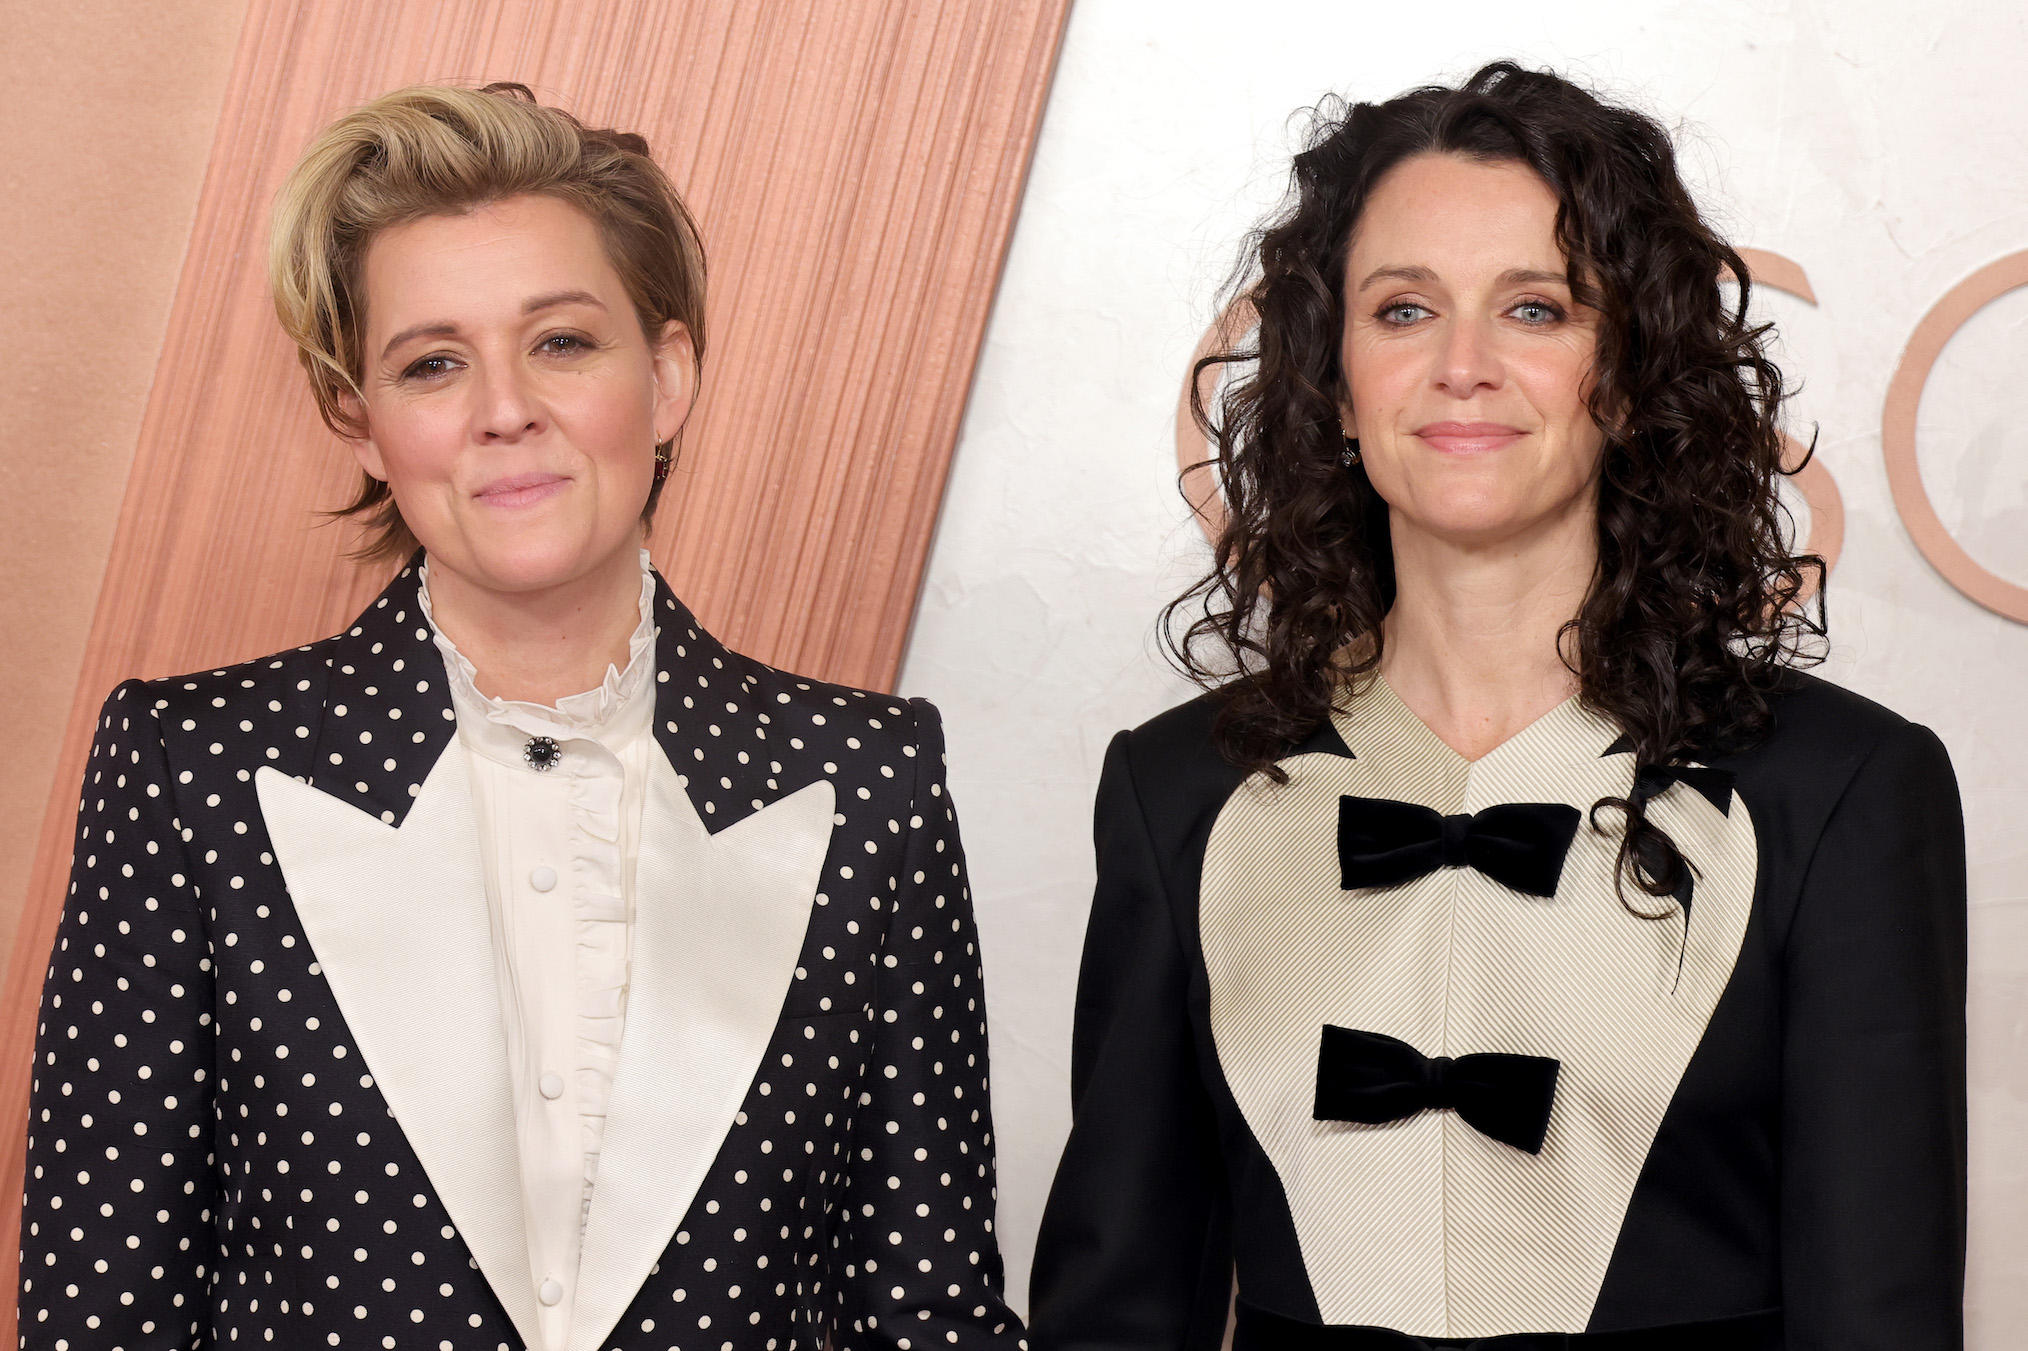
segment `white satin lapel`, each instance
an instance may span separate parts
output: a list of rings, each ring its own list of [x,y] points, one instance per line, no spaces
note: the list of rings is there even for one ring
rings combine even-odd
[[[445,1209],[522,1337],[530,1345],[541,1345],[528,1263],[508,1063],[489,913],[465,755],[454,740],[432,770],[399,829],[295,779],[264,766],[255,782],[263,814],[298,917],[361,1054]]]
[[[804,940],[832,829],[836,795],[827,780],[812,784],[712,836],[706,831],[664,754],[652,754],[636,884],[636,911],[626,1021],[584,1241],[568,1346],[574,1351],[594,1351],[617,1322],[673,1238],[740,1109],[780,1018]]]

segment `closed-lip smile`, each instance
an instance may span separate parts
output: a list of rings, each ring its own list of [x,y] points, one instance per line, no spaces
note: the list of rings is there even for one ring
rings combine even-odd
[[[515,509],[534,505],[554,495],[571,480],[566,476],[548,471],[507,476],[486,484],[473,495],[483,505],[507,509]]]
[[[1416,430],[1415,434],[1436,449],[1448,453],[1465,455],[1486,453],[1503,449],[1526,434],[1523,430],[1510,425],[1485,422],[1444,421],[1429,424]]]

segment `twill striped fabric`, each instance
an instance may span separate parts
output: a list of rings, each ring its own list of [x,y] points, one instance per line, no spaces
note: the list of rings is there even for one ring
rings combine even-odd
[[[1467,762],[1444,744],[1377,678],[1334,719],[1351,757],[1306,753],[1283,762],[1290,782],[1278,788],[1259,775],[1232,795],[1209,836],[1199,914],[1216,1052],[1239,1106],[1282,1180],[1324,1322],[1387,1326],[1422,1336],[1477,1337],[1544,1328],[1582,1329],[1591,1314],[1636,1180],[1673,1094],[1736,962],[1754,891],[1758,853],[1751,818],[1736,799],[1727,813],[1680,784],[1657,796],[1648,811],[1698,869],[1690,923],[1673,901],[1628,894],[1662,918],[1639,919],[1620,904],[1613,877],[1619,839],[1615,813],[1600,813],[1603,833],[1580,827],[1553,899],[1516,893],[1473,869],[1445,869],[1397,887],[1341,890],[1335,846],[1341,795],[1401,799],[1453,815],[1508,802],[1568,803],[1586,814],[1600,797],[1624,795],[1632,784],[1633,757],[1606,753],[1619,731],[1571,699],[1478,761]],[[1319,1035],[1326,1023],[1398,1037],[1430,1056],[1494,1051],[1556,1058],[1563,1065],[1545,1145],[1533,1156],[1482,1135],[1446,1111],[1377,1126],[1312,1120]]]

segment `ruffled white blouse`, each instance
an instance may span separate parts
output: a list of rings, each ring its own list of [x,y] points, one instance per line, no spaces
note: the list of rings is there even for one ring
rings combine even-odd
[[[545,1342],[553,1349],[565,1345],[577,1279],[583,1229],[595,1180],[625,1016],[636,865],[650,759],[655,685],[654,577],[643,550],[639,624],[630,640],[627,668],[609,668],[600,686],[547,706],[487,697],[476,686],[473,665],[435,624],[425,561],[420,602],[445,661],[462,750],[467,757],[491,915],[518,1136],[530,1265]]]

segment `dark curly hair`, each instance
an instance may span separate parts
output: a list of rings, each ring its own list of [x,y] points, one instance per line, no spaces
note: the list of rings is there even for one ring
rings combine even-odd
[[[1558,197],[1556,232],[1575,298],[1600,314],[1591,411],[1606,437],[1597,508],[1597,573],[1560,642],[1586,705],[1622,728],[1643,786],[1594,805],[1624,817],[1620,873],[1656,897],[1680,893],[1689,865],[1643,810],[1659,768],[1753,743],[1771,724],[1769,695],[1786,669],[1812,660],[1823,635],[1822,559],[1790,552],[1791,521],[1781,502],[1783,376],[1767,354],[1769,326],[1748,321],[1750,279],[1740,257],[1704,220],[1679,175],[1669,133],[1649,115],[1609,104],[1564,78],[1504,61],[1486,65],[1458,87],[1424,86],[1382,103],[1318,108],[1286,205],[1251,237],[1226,314],[1253,313],[1257,331],[1234,319],[1193,373],[1192,415],[1212,443],[1227,513],[1210,572],[1165,611],[1165,637],[1182,670],[1222,698],[1213,736],[1232,764],[1286,781],[1277,763],[1378,667],[1395,585],[1388,510],[1361,467],[1342,464],[1340,340],[1346,319],[1345,274],[1353,229],[1377,184],[1408,158],[1433,153],[1529,165]],[[1230,378],[1213,421],[1199,381],[1223,367]]]

